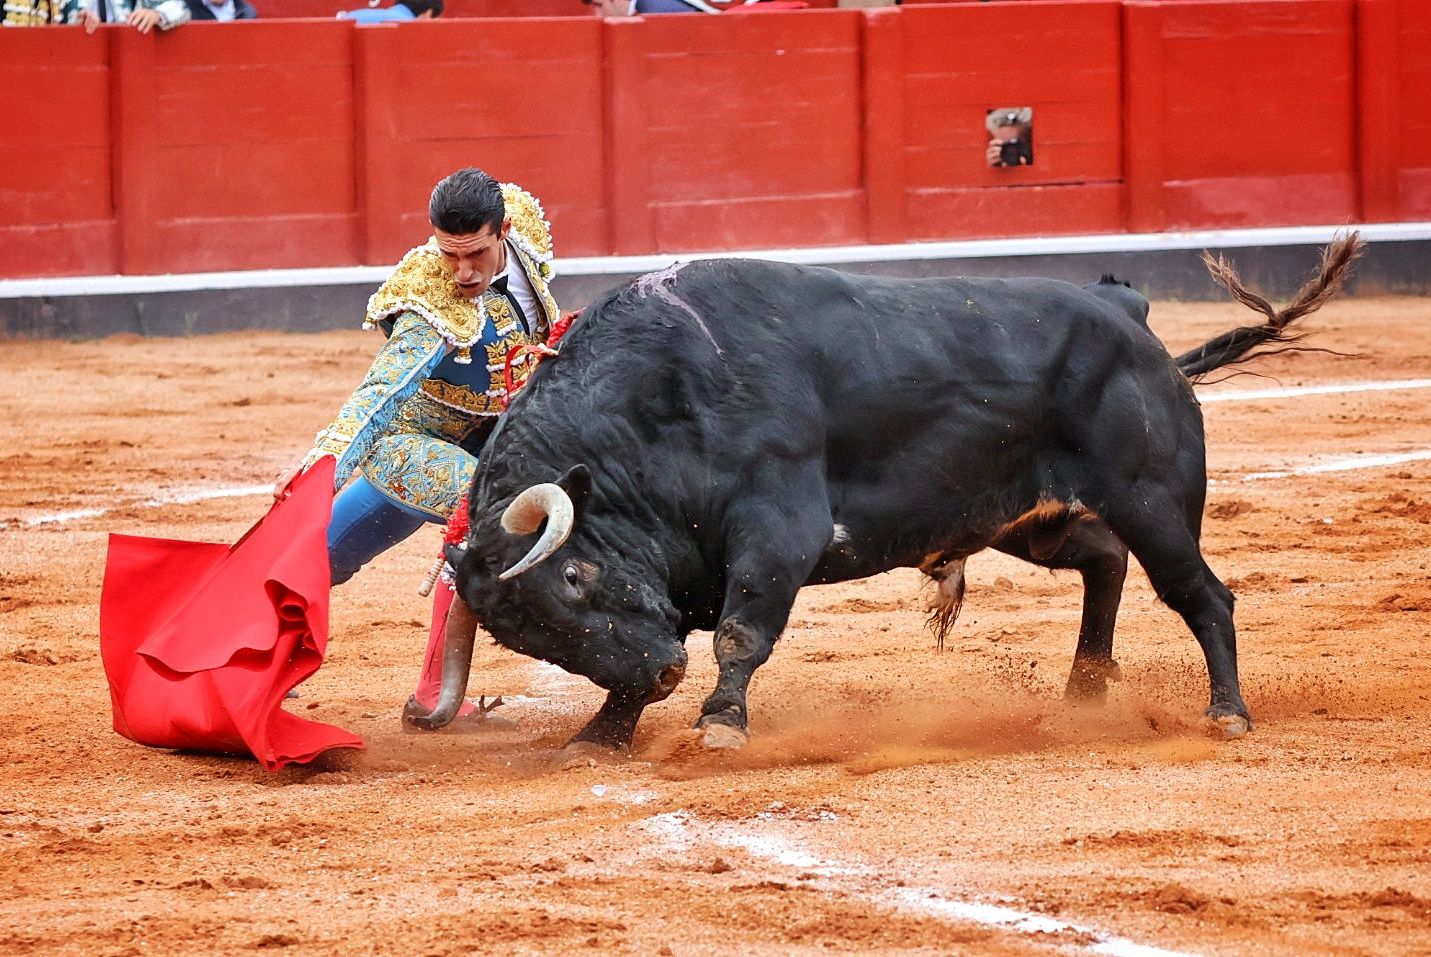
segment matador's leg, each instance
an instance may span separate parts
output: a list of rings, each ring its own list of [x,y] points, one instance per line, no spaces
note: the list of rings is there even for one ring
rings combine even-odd
[[[365,476],[359,476],[347,484],[335,500],[328,530],[328,544],[332,584],[337,585],[347,581],[365,564],[384,551],[409,537],[425,523],[441,521],[384,496]]]

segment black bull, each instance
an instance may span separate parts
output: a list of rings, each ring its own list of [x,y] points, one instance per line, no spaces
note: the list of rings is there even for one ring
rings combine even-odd
[[[1085,583],[1084,608],[1069,693],[1097,697],[1114,671],[1113,627],[1131,549],[1163,601],[1181,615],[1203,649],[1211,683],[1210,727],[1234,737],[1251,727],[1238,682],[1232,594],[1208,567],[1198,547],[1206,486],[1203,421],[1189,378],[1249,357],[1259,345],[1296,339],[1283,328],[1333,295],[1360,246],[1354,235],[1327,248],[1321,272],[1280,312],[1241,286],[1230,266],[1207,260],[1216,277],[1269,321],[1224,334],[1175,360],[1146,325],[1147,300],[1110,277],[1086,287],[1045,279],[889,279],[761,261],[701,261],[638,279],[588,307],[552,359],[535,372],[482,450],[470,500],[471,531],[465,551],[450,550],[460,598],[449,618],[442,698],[430,714],[410,703],[406,720],[428,729],[451,722],[464,696],[478,622],[502,645],[589,678],[610,693],[598,713],[572,740],[626,748],[644,706],[668,696],[686,669],[685,637],[694,629],[712,629],[720,676],[697,721],[708,747],[737,746],[746,739],[748,683],[771,652],[802,585],[855,580],[898,567],[917,567],[938,581],[941,604],[932,617],[942,639],[962,599],[964,558],[991,546],[1048,567],[1078,569]]]

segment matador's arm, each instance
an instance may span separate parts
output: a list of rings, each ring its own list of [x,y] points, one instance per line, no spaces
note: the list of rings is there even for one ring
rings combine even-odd
[[[414,394],[451,348],[430,322],[414,312],[404,311],[395,316],[391,335],[374,360],[362,382],[345,403],[331,423],[315,437],[315,445],[302,462],[305,470],[322,455],[336,456],[335,488],[341,488],[353,470],[387,428],[402,402]]]

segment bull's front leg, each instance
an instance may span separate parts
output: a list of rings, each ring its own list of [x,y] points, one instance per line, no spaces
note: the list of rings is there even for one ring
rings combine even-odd
[[[645,706],[649,701],[649,697],[625,692],[611,691],[598,712],[566,745],[567,751],[580,750],[582,745],[595,745],[601,748],[625,751],[629,750],[636,725]]]
[[[767,628],[755,628],[736,618],[726,618],[717,627],[714,637],[714,651],[719,667],[719,676],[716,688],[704,703],[695,728],[703,730],[702,743],[712,749],[740,748],[748,741],[748,716],[747,695],[749,683],[755,670],[768,659],[784,622],[773,633]]]
[[[730,570],[721,617],[714,632],[713,649],[720,670],[716,687],[704,703],[695,728],[702,731],[702,744],[713,749],[739,748],[749,740],[747,694],[752,674],[767,660],[787,622],[797,591],[804,585],[833,532],[826,498],[822,494],[801,500],[809,503],[803,512],[778,513],[789,506],[791,498],[772,499],[770,508],[742,525],[747,534],[733,536],[728,548]]]

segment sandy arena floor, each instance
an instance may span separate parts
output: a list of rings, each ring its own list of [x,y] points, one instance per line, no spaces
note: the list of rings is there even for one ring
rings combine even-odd
[[[377,338],[358,332],[4,345],[0,355],[0,684],[0,953],[7,954],[704,954],[1431,954],[1431,388],[1207,402],[1211,488],[1204,543],[1211,563],[1237,593],[1243,685],[1257,724],[1249,738],[1218,744],[1199,733],[1207,676],[1194,639],[1133,571],[1121,615],[1117,653],[1126,676],[1103,709],[1071,710],[1059,701],[1079,616],[1080,584],[990,553],[971,561],[971,592],[954,641],[940,654],[926,630],[919,575],[906,571],[803,592],[789,630],[751,689],[753,743],[732,759],[690,759],[675,744],[715,679],[706,633],[691,636],[692,668],[675,696],[647,711],[630,761],[557,766],[552,757],[601,700],[594,686],[488,644],[479,647],[472,690],[506,695],[515,729],[482,733],[408,734],[397,717],[420,665],[429,605],[415,593],[439,534],[424,531],[335,592],[330,659],[289,707],[359,731],[370,749],[273,775],[245,760],[144,749],[114,734],[97,644],[97,607],[108,531],[230,542],[266,509],[259,493],[160,506],[149,499],[264,485],[304,448],[364,370]],[[1338,301],[1313,318],[1314,344],[1356,356],[1293,355],[1263,364],[1274,380],[1242,377],[1201,394],[1431,377],[1431,299],[1389,298]],[[1236,305],[1155,304],[1152,322],[1175,351],[1253,317]]]

